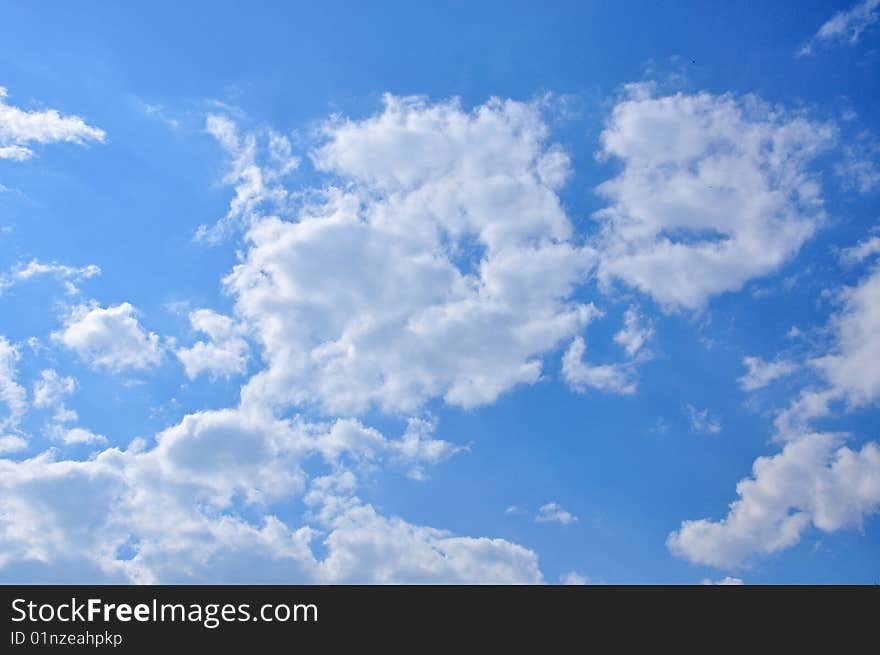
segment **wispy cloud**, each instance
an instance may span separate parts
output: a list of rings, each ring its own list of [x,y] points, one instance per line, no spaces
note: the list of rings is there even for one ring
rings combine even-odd
[[[827,43],[846,43],[851,46],[858,43],[863,33],[880,20],[880,0],[862,0],[847,10],[839,11],[823,24],[819,29],[797,52],[798,56],[807,56],[813,54],[815,48],[819,45]]]

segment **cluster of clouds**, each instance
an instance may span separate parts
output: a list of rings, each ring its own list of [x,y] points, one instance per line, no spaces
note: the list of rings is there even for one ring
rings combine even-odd
[[[108,448],[85,461],[58,459],[52,450],[20,462],[0,459],[0,567],[15,560],[34,579],[63,579],[76,569],[78,580],[154,582],[254,582],[254,575],[267,582],[539,582],[543,580],[533,552],[504,540],[458,537],[442,530],[413,525],[395,517],[383,517],[356,496],[357,470],[388,457],[405,465],[417,465],[450,455],[455,447],[434,439],[424,425],[411,426],[401,439],[391,440],[351,419],[312,425],[239,408],[192,413],[157,436],[154,447],[136,439],[126,449]],[[296,497],[306,506],[309,523],[293,528],[272,512]],[[302,463],[317,456],[331,464],[328,475],[308,478]],[[321,537],[327,553],[317,559],[310,542]],[[242,507],[259,516],[249,521]]]
[[[789,405],[778,412],[775,419],[775,440],[783,445],[780,453],[755,460],[751,476],[737,483],[737,500],[731,503],[727,516],[719,520],[704,519],[684,521],[679,530],[670,534],[667,544],[673,553],[697,563],[732,569],[752,564],[758,556],[773,554],[798,543],[810,526],[825,532],[860,526],[866,518],[880,510],[880,446],[871,440],[857,450],[845,445],[847,435],[815,429],[815,421],[832,416],[838,406],[843,412],[876,403],[880,398],[880,373],[876,364],[880,359],[880,266],[876,261],[875,237],[844,252],[844,259],[868,262],[868,271],[857,284],[839,290],[836,297],[840,307],[828,322],[834,340],[829,351],[812,357],[802,364],[817,373],[820,381],[803,389]],[[756,358],[746,358],[747,374],[739,380],[744,389],[754,390],[793,372],[800,364],[778,359],[770,363]]]
[[[543,578],[535,552],[501,539],[465,537],[382,514],[357,495],[362,479],[384,465],[414,478],[467,448],[435,437],[435,424],[420,417],[430,401],[468,409],[490,404],[517,386],[535,384],[547,376],[546,359],[561,355],[561,378],[576,392],[636,393],[639,364],[651,358],[655,327],[636,304],[629,306],[613,339],[622,357],[612,364],[587,361],[585,330],[605,313],[597,305],[619,285],[641,293],[667,312],[700,312],[712,298],[779,269],[817,231],[826,216],[813,162],[837,143],[836,127],[749,97],[705,93],[660,95],[648,84],[628,85],[601,133],[600,159],[617,164],[617,173],[597,188],[607,205],[593,216],[598,234],[587,240],[575,228],[558,194],[572,173],[569,157],[550,137],[542,104],[493,99],[468,111],[458,102],[386,95],[381,111],[360,121],[336,117],[324,123],[308,160],[326,184],[305,190],[290,190],[289,177],[304,164],[288,137],[269,130],[247,133],[228,115],[211,115],[205,125],[231,161],[225,180],[235,191],[227,213],[214,226],[201,226],[196,237],[213,244],[240,232],[244,243],[238,262],[222,282],[234,303],[231,316],[200,308],[187,317],[199,340],[185,347],[144,327],[134,305],[76,301],[50,339],[96,370],[114,374],[158,368],[171,350],[189,379],[246,377],[238,407],[193,412],[151,440],[135,439],[126,447],[106,447],[106,438],[74,425],[79,417],[64,404],[77,382],[47,368],[34,383],[31,402],[17,376],[18,348],[0,336],[0,453],[26,449],[18,424],[30,406],[47,412],[46,431],[59,446],[26,459],[0,459],[0,569],[15,562],[35,579],[59,579],[63,571],[78,570],[79,581],[194,582],[254,582],[256,573],[274,582],[541,582]],[[869,366],[880,358],[880,273],[875,267],[858,285],[841,291],[833,351],[803,363],[747,357],[741,387],[752,392],[807,366],[823,379],[776,417],[781,453],[757,459],[726,519],[687,521],[667,541],[672,552],[697,563],[729,568],[795,544],[810,524],[826,532],[857,524],[880,504],[880,449],[872,443],[851,451],[839,435],[809,430],[811,420],[828,415],[834,403],[862,406],[880,397],[880,374]],[[32,143],[104,141],[106,135],[78,118],[0,105],[0,157],[23,159]],[[9,280],[50,273],[72,285],[98,271],[32,263],[14,270]],[[408,419],[405,433],[393,440],[360,421],[372,411]],[[695,432],[719,433],[722,424],[706,410],[685,406]],[[535,522],[574,523],[578,518],[552,501],[539,509]],[[66,456],[64,445],[102,445],[87,461]],[[847,255],[858,264],[878,250],[869,241]],[[582,291],[594,280],[608,294],[585,302]],[[573,571],[563,582],[585,582]]]

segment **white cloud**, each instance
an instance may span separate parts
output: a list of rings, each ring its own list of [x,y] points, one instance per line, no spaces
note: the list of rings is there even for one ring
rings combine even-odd
[[[844,263],[858,263],[866,260],[875,255],[880,254],[880,237],[875,236],[867,239],[852,247],[845,249],[842,254],[842,259]]]
[[[70,395],[76,390],[77,386],[75,379],[71,377],[60,377],[54,369],[41,370],[40,378],[33,384],[33,407],[40,409],[48,409],[54,411],[54,419],[59,422],[65,422],[77,419],[76,412],[67,408],[63,401],[64,396]]]
[[[36,408],[57,408],[62,405],[62,398],[66,395],[73,393],[77,387],[75,379],[71,377],[62,377],[52,368],[41,371],[40,378],[34,383],[33,392],[33,403]]]
[[[370,505],[352,504],[328,520],[332,530],[324,542],[330,553],[318,566],[318,581],[339,584],[353,583],[382,584],[394,583],[411,584],[464,583],[487,584],[533,584],[543,582],[535,554],[526,548],[500,539],[457,537],[446,531],[410,524],[400,519],[380,516]]]
[[[812,160],[835,141],[835,129],[830,125],[815,123],[764,104],[754,97],[737,98],[706,93],[653,97],[649,84],[628,86],[629,96],[617,104],[601,136],[601,157],[619,161],[624,166],[618,175],[598,186],[598,192],[612,204],[593,215],[601,226],[599,276],[604,285],[618,279],[644,292],[665,306],[700,309],[711,296],[740,289],[748,280],[770,273],[793,257],[824,217],[819,186],[807,168]]]
[[[614,342],[623,347],[629,357],[634,357],[642,350],[646,343],[652,339],[654,334],[653,326],[648,322],[644,318],[635,307],[631,307],[626,310],[624,317],[624,326],[614,337]]]
[[[138,101],[141,108],[146,115],[157,119],[172,129],[176,129],[180,128],[181,124],[179,120],[171,116],[167,110],[163,105],[145,102],[146,101]]]
[[[728,576],[724,577],[724,578],[714,581],[709,578],[704,578],[701,584],[706,585],[735,586],[740,586],[744,585],[744,581],[739,578]]]
[[[836,13],[820,27],[816,34],[797,52],[800,57],[812,54],[815,47],[823,43],[832,42],[845,42],[851,45],[857,44],[864,31],[876,23],[880,17],[880,0],[861,0],[850,8]]]
[[[33,152],[28,148],[20,146],[0,146],[0,160],[24,161],[33,155]]]
[[[629,364],[613,364],[593,365],[583,361],[586,347],[583,337],[576,337],[563,356],[562,365],[562,376],[572,389],[580,393],[584,393],[590,388],[606,392],[627,395],[635,393],[636,389],[636,384]]]
[[[18,283],[40,276],[51,276],[63,283],[68,293],[72,294],[79,293],[76,283],[100,274],[100,268],[95,265],[90,265],[79,268],[62,265],[55,263],[48,264],[33,259],[26,264],[19,264],[13,267],[9,272],[0,274],[0,294],[6,289]]]
[[[26,111],[6,103],[7,92],[4,87],[0,87],[0,159],[7,159],[19,161],[32,157],[34,153],[30,146],[34,144],[44,144],[64,141],[81,144],[91,141],[103,142],[105,138],[104,131],[86,124],[83,119],[77,116],[62,116],[57,110],[51,109],[40,111]]]
[[[4,336],[0,336],[0,400],[6,408],[5,416],[0,413],[0,430],[15,428],[27,409],[26,391],[17,381],[17,365],[19,358],[19,353],[16,347],[7,340]]]
[[[104,308],[82,305],[75,307],[67,318],[63,329],[54,333],[53,338],[75,352],[85,361],[94,367],[103,368],[116,372],[128,369],[140,370],[154,366],[161,361],[164,352],[155,333],[145,331],[138,322],[135,308],[128,302]]]
[[[722,429],[721,421],[716,417],[711,416],[708,409],[700,410],[690,404],[685,404],[685,410],[690,422],[692,431],[699,433],[719,434]]]
[[[41,371],[40,378],[33,384],[33,408],[47,410],[52,413],[50,418],[46,425],[45,432],[50,439],[66,445],[83,444],[102,444],[108,441],[106,437],[81,427],[70,427],[66,425],[78,419],[77,412],[67,408],[64,401],[65,397],[74,393],[77,388],[76,380],[70,376],[61,377],[53,368]]]
[[[93,432],[85,428],[77,427],[68,427],[59,423],[49,425],[48,434],[50,438],[66,445],[89,444],[104,444],[109,441],[105,436]]]
[[[589,579],[586,577],[574,571],[571,571],[560,575],[560,583],[564,585],[585,585],[589,584]]]
[[[737,486],[739,498],[731,504],[729,514],[718,522],[707,519],[683,522],[680,529],[669,536],[667,543],[672,553],[695,562],[725,568],[734,568],[748,563],[757,556],[772,554],[797,543],[810,525],[827,532],[860,525],[865,517],[880,510],[880,447],[874,442],[867,443],[858,451],[842,445],[843,435],[815,432],[810,425],[816,419],[830,416],[834,403],[845,401],[847,408],[863,406],[880,400],[880,374],[875,363],[880,360],[880,268],[876,267],[855,286],[845,288],[839,293],[840,311],[829,320],[833,341],[831,352],[809,362],[823,377],[824,385],[805,388],[775,419],[776,440],[785,444],[781,453],[770,457],[760,457],[754,463],[752,477],[740,481]]]
[[[300,158],[293,155],[290,140],[285,136],[270,130],[260,135],[252,133],[241,135],[236,124],[226,116],[210,115],[206,121],[206,131],[215,138],[231,159],[231,166],[224,178],[224,182],[234,187],[236,193],[225,216],[212,226],[200,225],[195,238],[214,245],[231,234],[235,229],[248,226],[260,218],[262,208],[282,206],[291,196],[282,183],[284,178],[299,166]],[[267,156],[261,157],[260,143],[264,144]]]
[[[434,438],[435,424],[422,419],[410,418],[401,439],[392,441],[385,439],[379,431],[365,427],[356,419],[337,419],[316,442],[316,448],[328,463],[334,462],[345,456],[358,463],[373,462],[383,457],[394,463],[400,463],[409,468],[409,476],[419,480],[424,479],[423,466],[436,464],[449,458],[467,448],[453,444],[447,441]]]
[[[841,178],[843,187],[864,194],[870,193],[880,188],[880,165],[878,161],[880,157],[880,145],[876,142],[866,144],[848,145],[844,147],[841,161],[835,165],[835,173]]]
[[[27,440],[22,437],[15,435],[0,435],[0,455],[25,450],[28,446]]]
[[[429,103],[421,99],[387,97],[383,112],[361,121],[336,120],[323,126],[324,143],[311,154],[316,166],[339,185],[312,193],[293,221],[251,216],[245,256],[225,282],[236,297],[236,314],[253,329],[269,368],[253,378],[243,390],[244,400],[315,407],[329,415],[360,414],[372,406],[387,412],[412,412],[433,397],[466,408],[487,404],[516,385],[536,383],[542,372],[542,356],[582,329],[596,312],[592,305],[574,302],[570,295],[592,267],[593,252],[573,243],[573,228],[555,192],[566,176],[567,160],[558,147],[546,143],[547,131],[536,106],[509,101],[492,101],[467,113],[456,102]],[[221,141],[239,140],[226,122],[218,133]]]
[[[579,519],[563,508],[557,502],[549,502],[540,507],[535,519],[537,523],[556,522],[565,525],[576,522]]]
[[[249,345],[243,337],[245,329],[228,317],[207,309],[200,309],[190,313],[189,320],[193,329],[208,336],[209,341],[198,341],[192,347],[179,349],[174,352],[183,364],[188,378],[193,379],[203,372],[207,372],[213,379],[245,373],[249,356]]]
[[[813,525],[825,533],[860,524],[863,516],[877,511],[880,506],[880,449],[873,443],[866,444],[859,452],[840,446],[838,436],[815,433],[786,444],[781,453],[771,457],[760,457],[754,463],[752,476],[737,483],[738,499],[731,504],[729,514],[721,521],[701,520],[683,522],[680,529],[669,536],[666,544],[674,554],[696,563],[723,568],[735,568],[749,563],[755,556],[772,554],[797,543],[808,526]]]
[[[856,406],[874,402],[880,397],[880,352],[880,267],[875,267],[870,274],[854,287],[845,288],[840,294],[839,300],[843,305],[842,311],[832,318],[831,325],[835,333],[835,346],[831,353],[811,361],[812,365],[818,368],[836,393],[845,397],[849,403]]]
[[[742,361],[748,372],[737,380],[742,388],[747,391],[753,391],[764,387],[776,380],[794,373],[799,367],[798,363],[782,360],[777,360],[770,362],[765,361],[759,357],[753,356],[745,356]]]
[[[543,581],[534,552],[501,539],[463,537],[381,515],[354,495],[358,481],[341,456],[344,449],[354,458],[406,455],[420,461],[436,459],[436,453],[414,452],[351,420],[325,425],[277,419],[260,412],[240,409],[197,412],[158,435],[154,448],[137,439],[125,450],[109,447],[86,461],[58,460],[53,450],[20,462],[0,459],[0,568],[26,564],[29,571],[42,570],[49,579],[151,583],[234,582],[461,582],[526,583]],[[326,458],[334,473],[310,482],[301,464],[314,455]],[[277,517],[276,508],[290,515],[290,501],[303,494],[309,510],[299,527]],[[320,560],[312,550],[312,541],[323,538],[325,553]]]
[[[19,279],[29,279],[41,275],[55,275],[64,279],[86,279],[100,274],[100,268],[94,264],[79,268],[53,263],[49,264],[33,259],[25,265],[17,267],[14,271],[14,276]]]

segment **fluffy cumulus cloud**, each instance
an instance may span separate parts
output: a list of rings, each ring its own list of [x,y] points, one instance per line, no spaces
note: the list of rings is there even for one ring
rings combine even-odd
[[[875,25],[880,19],[880,0],[861,0],[847,9],[837,12],[821,26],[817,32],[798,52],[801,57],[812,54],[817,46],[828,43],[844,42],[850,45],[856,45],[865,31]]]
[[[262,369],[244,384],[239,408],[194,412],[150,440],[135,439],[127,448],[108,447],[85,460],[63,459],[54,448],[28,459],[0,460],[0,565],[36,579],[59,579],[154,582],[543,582],[535,552],[502,539],[463,536],[384,514],[357,496],[361,479],[387,468],[424,481],[428,468],[468,448],[437,438],[433,421],[410,417],[401,436],[392,440],[353,417],[372,408],[407,416],[435,397],[465,408],[489,403],[514,386],[539,380],[545,355],[579,333],[599,311],[571,297],[593,266],[594,252],[578,242],[557,194],[569,173],[567,156],[549,142],[539,106],[497,100],[467,112],[454,102],[431,104],[421,99],[388,97],[381,113],[361,121],[333,120],[323,126],[321,143],[310,155],[327,186],[299,194],[286,189],[284,179],[299,164],[287,139],[272,132],[245,133],[227,117],[212,117],[207,128],[233,160],[226,181],[236,189],[227,217],[198,235],[209,241],[243,229],[245,244],[239,263],[224,282],[236,301],[232,317],[204,309],[190,314],[192,329],[206,338],[175,350],[188,376],[226,377],[246,373],[251,341],[258,342]],[[73,309],[53,338],[93,366],[115,372],[156,366],[164,352],[159,337],[143,328],[132,304],[112,306],[82,305]],[[76,426],[63,401],[76,384],[48,369],[33,387],[58,444],[99,443],[101,437]],[[628,352],[640,338],[632,321],[619,344]],[[572,522],[571,513],[543,508],[547,520]],[[328,421],[308,422],[294,411],[314,409]],[[73,499],[88,511],[71,511]]]
[[[373,584],[401,583],[420,584],[464,582],[486,584],[501,584],[512,583],[529,584],[543,581],[535,553],[523,547],[500,539],[458,537],[442,530],[409,524],[401,519],[382,517],[369,505],[354,503],[326,518],[331,530],[325,543],[331,553],[318,566],[318,579],[324,582],[342,583],[363,582]]]
[[[539,508],[538,513],[534,520],[539,523],[546,523],[553,522],[565,525],[576,522],[579,519],[556,502],[548,502]]]
[[[694,562],[724,568],[734,568],[747,564],[757,556],[771,554],[796,544],[810,525],[827,532],[860,524],[864,515],[877,511],[880,506],[880,449],[873,442],[856,451],[839,444],[839,439],[833,435],[817,433],[804,436],[790,443],[778,455],[758,458],[754,463],[752,477],[740,481],[737,486],[738,499],[731,504],[729,514],[721,522],[704,519],[683,522],[680,529],[670,535],[667,544],[673,553]]]
[[[358,462],[389,457],[406,465],[436,458],[448,445],[433,446],[429,435],[422,434],[423,448],[413,449],[403,443],[407,438],[390,440],[355,421],[314,424],[279,419],[255,410],[237,409],[194,413],[158,435],[154,446],[137,439],[126,449],[108,448],[86,461],[60,460],[52,450],[23,461],[0,460],[0,578],[14,564],[19,578],[155,582],[539,582],[543,580],[533,552],[500,539],[468,538],[382,516],[356,496]],[[309,457],[328,462],[332,473],[310,480],[302,466]],[[280,510],[289,515],[296,498],[307,510],[299,526],[279,518]],[[313,544],[318,539],[324,543],[324,557],[316,557]]]
[[[880,367],[876,366],[880,359],[880,266],[875,266],[870,274],[856,286],[845,288],[841,293],[839,299],[843,306],[841,311],[832,318],[832,327],[836,335],[836,343],[831,353],[815,360],[811,363],[822,372],[834,393],[843,397],[851,404],[857,406],[875,402],[880,396]]]
[[[588,241],[578,235],[558,195],[571,173],[568,156],[551,141],[540,104],[493,100],[467,111],[457,102],[387,96],[380,111],[359,121],[336,117],[322,125],[307,159],[294,154],[290,138],[270,130],[247,131],[227,116],[211,116],[205,126],[230,159],[225,181],[235,192],[225,216],[196,235],[209,243],[237,233],[243,237],[237,263],[222,282],[235,304],[228,316],[203,308],[190,313],[193,345],[177,346],[145,328],[132,304],[75,306],[52,338],[93,367],[116,373],[154,368],[171,348],[189,378],[246,376],[237,407],[192,412],[155,436],[72,460],[65,449],[108,441],[82,426],[66,402],[77,382],[48,368],[33,385],[33,407],[44,411],[52,449],[22,458],[27,442],[19,428],[28,394],[17,380],[17,347],[0,340],[0,450],[19,458],[0,458],[0,579],[68,581],[201,582],[543,582],[535,552],[502,539],[462,536],[381,512],[359,495],[364,480],[384,469],[424,481],[430,468],[469,447],[439,438],[424,406],[433,401],[468,409],[492,403],[502,394],[546,376],[546,358],[562,353],[561,375],[575,391],[635,392],[637,365],[651,357],[654,324],[635,304],[626,310],[611,347],[619,348],[620,362],[589,363],[584,330],[603,313],[583,296],[583,285],[597,273],[603,290],[618,282],[643,292],[666,308],[700,309],[716,294],[734,290],[790,260],[823,219],[822,200],[809,163],[834,140],[834,129],[748,99],[702,94],[657,97],[640,85],[616,105],[602,135],[602,155],[620,165],[616,175],[598,188],[607,206],[595,215],[600,230]],[[848,448],[839,436],[782,428],[789,435],[780,454],[759,459],[725,519],[686,521],[667,541],[672,552],[696,562],[733,567],[795,543],[810,524],[827,531],[857,524],[878,506],[878,447]],[[806,390],[798,416],[785,425],[804,426],[842,399],[851,407],[874,402],[880,382],[868,364],[877,359],[877,272],[841,294],[833,350],[807,362],[825,385]],[[72,284],[97,272],[34,262],[13,271],[15,281],[49,274]],[[752,390],[788,373],[785,362],[749,359],[743,387]],[[361,422],[376,411],[407,422],[395,439]],[[571,524],[578,518],[553,501],[539,508],[535,521]],[[707,411],[689,407],[695,429],[717,433],[721,425]],[[318,186],[291,189],[288,181],[307,160]],[[19,131],[11,147],[41,142]],[[574,571],[561,578],[566,584],[586,581]],[[71,141],[104,138],[83,132]]]
[[[164,353],[157,334],[143,330],[138,320],[135,308],[128,302],[106,307],[82,305],[73,308],[67,317],[63,329],[52,334],[54,339],[75,352],[90,365],[116,372],[126,370],[142,370],[159,363]]]
[[[875,364],[880,360],[880,268],[874,266],[856,286],[844,288],[839,294],[840,310],[829,322],[835,340],[829,353],[811,360],[809,364],[821,374],[824,386],[807,387],[775,418],[776,438],[785,445],[779,454],[756,459],[751,476],[739,482],[737,488],[738,499],[732,503],[726,517],[717,521],[707,519],[684,521],[679,530],[670,534],[667,543],[672,553],[695,562],[725,568],[734,568],[748,564],[758,556],[771,554],[795,545],[810,526],[828,532],[861,525],[864,519],[880,510],[880,447],[872,441],[854,449],[844,444],[842,435],[814,431],[811,424],[815,419],[828,417],[837,403],[849,408],[875,404],[880,398],[880,375]]]
[[[205,372],[214,379],[221,377],[227,378],[245,372],[249,355],[249,346],[244,337],[245,329],[230,318],[207,309],[201,309],[190,313],[189,320],[193,330],[206,335],[209,339],[196,342],[193,346],[176,350],[175,353],[184,366],[187,376],[192,379]]]
[[[327,414],[360,414],[372,406],[388,412],[411,412],[433,397],[466,408],[487,404],[516,385],[536,383],[543,371],[542,356],[582,329],[596,312],[592,305],[574,301],[571,294],[593,265],[593,251],[576,243],[572,226],[556,193],[568,174],[568,159],[548,138],[538,106],[510,101],[493,101],[466,112],[455,102],[430,104],[421,99],[387,97],[382,112],[361,121],[335,120],[323,126],[323,143],[311,154],[316,167],[332,182],[304,203],[294,221],[267,216],[253,221],[246,235],[248,249],[225,283],[236,299],[236,313],[252,327],[269,366],[246,385],[244,399],[314,407]]]
[[[616,105],[601,136],[601,157],[621,165],[619,174],[599,186],[598,192],[611,203],[594,215],[601,229],[599,276],[606,285],[617,279],[644,292],[665,306],[700,309],[712,295],[740,289],[748,280],[772,272],[791,258],[824,218],[820,190],[808,167],[813,159],[835,141],[835,129],[768,106],[751,97],[741,99],[704,93],[654,97],[650,84],[628,86],[628,96]]]
[[[83,144],[90,141],[103,142],[106,138],[103,130],[89,125],[79,116],[63,116],[56,110],[27,111],[6,102],[7,90],[0,86],[0,158],[20,161],[34,156],[33,145],[60,142],[68,142]]]

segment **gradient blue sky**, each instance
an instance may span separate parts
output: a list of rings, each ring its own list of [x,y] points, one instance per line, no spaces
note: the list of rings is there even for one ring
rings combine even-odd
[[[732,578],[750,583],[871,583],[880,578],[880,453],[876,446],[880,392],[880,274],[876,267],[880,165],[878,2],[233,3],[0,3],[0,147],[30,149],[0,158],[0,503],[0,581],[45,582],[488,582],[694,583]],[[285,235],[304,215],[331,216],[331,185],[361,200],[362,221],[374,209],[419,232],[435,199],[460,194],[464,213],[483,211],[491,228],[515,235],[487,247],[488,232],[466,229],[428,247],[398,237],[413,262],[422,248],[478,282],[480,258],[533,257],[542,242],[570,245],[579,264],[541,263],[531,290],[495,298],[510,314],[498,324],[463,314],[459,332],[429,337],[435,320],[419,315],[436,301],[398,297],[397,284],[415,274],[404,266],[371,284],[370,258],[359,259],[357,220],[330,241],[275,247],[278,236],[255,244],[252,234],[278,220]],[[316,350],[342,336],[324,323],[416,320],[430,324],[406,347],[394,328],[356,343],[339,378]],[[292,280],[325,297],[275,303],[258,279],[237,286],[222,282],[237,264],[259,270],[263,257],[292,262]],[[492,349],[536,316],[592,303],[594,315],[513,353]],[[501,176],[528,202],[549,201],[562,217],[533,228],[503,194],[481,196]],[[220,222],[247,181],[245,168],[259,171],[266,186],[211,239],[197,238],[199,228]],[[429,391],[398,390],[381,397],[355,374],[379,369],[384,377],[419,375]],[[338,419],[358,433],[345,448],[309,441]],[[489,156],[506,151],[505,139],[530,151],[522,170]],[[540,374],[511,382],[500,369],[540,361]],[[649,260],[670,243],[682,257],[653,268]],[[212,334],[197,332],[197,311],[223,325]],[[191,377],[182,362],[192,352],[205,358]],[[396,244],[397,232],[377,230],[377,244]],[[733,515],[738,481],[753,479]],[[387,129],[382,117],[409,125],[410,134]],[[260,371],[278,372],[281,381],[257,385]],[[495,121],[489,136],[475,127],[483,114]],[[264,446],[267,460],[236,468]],[[300,355],[313,358],[303,372],[289,373]],[[396,261],[402,251],[391,246],[377,261]],[[52,132],[50,109],[69,119]],[[341,402],[347,392],[367,398],[361,404]],[[422,165],[448,146],[442,163]],[[409,193],[408,214],[393,203]],[[201,340],[210,356],[189,349]],[[558,275],[565,292],[549,291]]]

